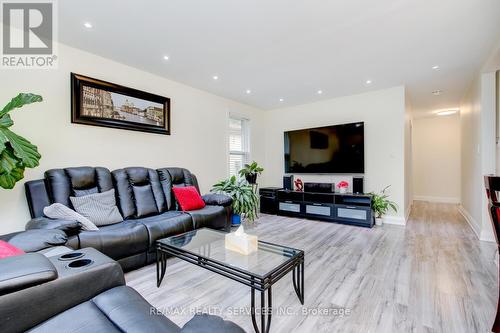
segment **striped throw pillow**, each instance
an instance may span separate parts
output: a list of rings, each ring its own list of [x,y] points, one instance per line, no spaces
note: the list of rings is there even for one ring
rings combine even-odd
[[[94,231],[99,230],[96,225],[87,218],[66,206],[60,203],[55,203],[49,206],[48,206],[43,209],[44,215],[50,218],[57,219],[62,219],[73,220],[78,221],[81,225],[81,229],[89,231]]]
[[[87,218],[97,226],[101,226],[113,224],[124,221],[116,205],[115,190],[113,189],[105,192],[76,197],[69,197],[75,210],[80,214]]]

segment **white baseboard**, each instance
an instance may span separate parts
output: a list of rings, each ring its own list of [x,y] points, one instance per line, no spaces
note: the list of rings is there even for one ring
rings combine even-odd
[[[451,197],[446,197],[426,196],[419,196],[417,195],[412,198],[415,200],[420,201],[424,201],[442,203],[459,204],[461,200],[459,199],[461,198]]]
[[[405,216],[398,216],[388,215],[384,216],[383,221],[384,224],[398,225],[402,226],[406,226],[406,224],[409,219],[409,215],[410,215],[413,203],[411,202],[409,206],[405,212]]]
[[[409,205],[405,213],[405,221],[408,222],[409,220],[409,219],[413,205],[413,201],[414,200],[410,201]]]
[[[477,238],[481,240],[480,233],[480,229],[481,229],[479,224],[470,214],[461,204],[458,207],[458,209],[461,214],[467,222],[477,237]]]
[[[481,232],[481,234],[479,238],[481,241],[492,242],[496,243],[496,240],[493,235],[489,232]]]
[[[387,215],[385,217],[384,215],[383,222],[384,224],[388,224],[404,226],[406,225],[406,221],[405,217],[401,216],[397,216]]]

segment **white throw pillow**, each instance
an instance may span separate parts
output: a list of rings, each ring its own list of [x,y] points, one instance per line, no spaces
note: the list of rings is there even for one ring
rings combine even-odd
[[[60,203],[55,203],[49,206],[48,206],[43,209],[44,215],[50,218],[58,219],[77,220],[81,225],[83,230],[92,231],[99,230],[97,226],[92,222],[88,219],[75,211],[64,205]]]
[[[73,206],[77,212],[90,220],[97,226],[101,226],[118,223],[124,221],[116,205],[115,190],[112,189],[105,192],[92,194],[76,197],[70,197]]]

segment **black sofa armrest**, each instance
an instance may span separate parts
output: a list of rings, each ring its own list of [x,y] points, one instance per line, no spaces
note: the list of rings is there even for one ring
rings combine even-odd
[[[91,248],[76,250],[84,256],[75,260],[59,260],[59,256],[47,258],[56,270],[58,275],[55,279],[26,288],[5,294],[0,297],[0,332],[23,332],[51,318],[60,313],[92,298],[109,289],[126,284],[120,264],[96,250]],[[91,259],[88,266],[72,268],[68,266],[80,259]]]
[[[143,298],[139,293],[130,287],[126,286],[120,286],[109,290],[97,296],[92,299],[93,304],[99,308],[111,322],[123,332],[152,332],[177,333],[181,330],[176,324],[163,315]]]
[[[57,278],[58,274],[56,269],[49,259],[47,259],[44,255],[36,253],[29,253],[23,255],[5,258],[0,261],[0,296],[9,293],[53,280]]]
[[[68,240],[66,233],[61,230],[55,229],[32,229],[27,231],[17,232],[1,236],[0,239],[1,239],[26,252],[36,252],[51,247],[64,245]]]
[[[213,205],[227,207],[231,205],[233,201],[232,198],[226,195],[222,194],[213,193],[209,193],[202,196],[203,201],[208,205]]]
[[[231,228],[231,223],[232,207],[233,199],[230,197],[224,194],[213,193],[209,193],[202,196],[202,198],[207,205],[218,206],[224,207],[226,214],[226,220],[224,228],[225,232],[229,232]]]
[[[79,222],[74,220],[57,219],[53,219],[46,217],[39,217],[31,219],[26,225],[25,228],[26,230],[37,229],[56,229],[64,231],[68,236],[78,234],[81,229],[81,226]]]

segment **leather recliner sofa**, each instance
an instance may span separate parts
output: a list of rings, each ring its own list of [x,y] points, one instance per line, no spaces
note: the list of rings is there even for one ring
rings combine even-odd
[[[209,194],[201,196],[207,205],[202,209],[186,212],[179,211],[172,189],[177,186],[194,186],[199,190],[197,179],[189,170],[181,168],[162,168],[157,170],[141,167],[130,167],[112,171],[101,167],[72,167],[61,169],[52,169],[45,172],[44,179],[29,181],[25,183],[26,194],[32,220],[26,225],[26,229],[61,229],[69,236],[66,246],[75,249],[92,247],[118,261],[124,270],[131,270],[154,262],[156,258],[155,242],[159,239],[204,227],[230,230],[231,200],[227,195]],[[72,208],[70,197],[111,190],[115,189],[117,207],[124,218],[123,222],[105,226],[100,226],[98,231],[83,231],[77,221],[51,219],[43,216],[43,208],[53,203],[60,203]]]
[[[57,332],[83,332],[104,333],[117,332],[206,333],[224,332],[229,333],[245,333],[242,329],[234,323],[212,315],[195,315],[182,329],[162,314],[162,309],[156,309],[132,288],[126,286],[122,269],[118,263],[94,249],[86,248],[62,255],[47,257],[38,253],[30,253],[0,260],[0,333],[30,332],[34,333]]]

